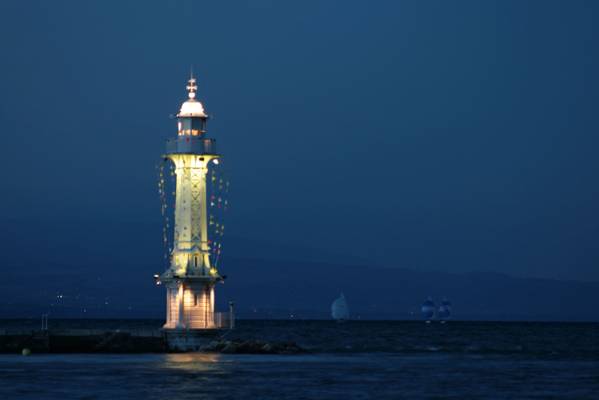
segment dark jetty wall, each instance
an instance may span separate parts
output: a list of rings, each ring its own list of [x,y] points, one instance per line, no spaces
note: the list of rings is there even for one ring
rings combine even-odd
[[[109,332],[86,334],[74,334],[54,333],[46,331],[35,331],[30,333],[8,334],[0,335],[0,353],[20,353],[25,348],[29,349],[34,353],[161,353],[167,351],[166,341],[162,335],[158,334],[154,336],[136,336],[126,332]]]
[[[133,334],[129,332],[114,331],[78,333],[74,332],[30,331],[32,332],[8,333],[0,333],[0,353],[21,353],[25,348],[34,353],[159,353],[189,351],[195,351],[232,354],[297,354],[307,352],[294,342],[268,341],[250,339],[239,337],[234,340],[224,340],[220,338],[211,338],[215,333],[206,336],[206,345],[182,350],[169,344],[168,336],[162,331],[151,332],[145,335]]]
[[[227,340],[221,340],[217,341],[213,341],[199,350],[203,352],[210,352],[228,354],[294,354],[307,353],[307,351],[296,343],[291,341],[285,342],[268,342],[257,340],[235,340],[231,341]]]

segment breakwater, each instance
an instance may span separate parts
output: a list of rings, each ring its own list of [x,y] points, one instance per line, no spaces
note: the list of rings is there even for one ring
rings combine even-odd
[[[161,330],[114,331],[79,329],[60,330],[6,331],[0,331],[0,353],[21,353],[26,355],[34,353],[158,353],[196,351],[211,353],[244,354],[297,354],[306,351],[292,341],[269,341],[250,339],[225,340],[223,331],[217,330],[194,331],[184,330],[173,332]],[[188,345],[182,347],[182,341]]]
[[[132,332],[113,330],[115,331],[80,329],[70,329],[68,330],[60,330],[6,331],[0,332],[0,353],[20,353],[24,349],[28,349],[34,353],[159,353],[168,351],[168,346],[164,333],[158,330],[151,330]]]

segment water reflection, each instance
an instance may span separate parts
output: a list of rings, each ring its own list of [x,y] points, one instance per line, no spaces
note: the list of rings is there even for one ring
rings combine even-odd
[[[165,368],[199,372],[218,372],[223,370],[221,363],[222,363],[222,356],[219,354],[193,353],[177,353],[173,354],[165,354],[164,364]]]

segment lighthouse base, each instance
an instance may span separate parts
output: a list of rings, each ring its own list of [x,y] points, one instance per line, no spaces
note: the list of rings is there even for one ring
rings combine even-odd
[[[200,350],[219,338],[225,331],[224,329],[163,329],[168,350],[175,352],[187,352],[198,351]]]
[[[219,316],[214,313],[214,281],[210,279],[206,280],[201,278],[197,279],[181,278],[183,279],[175,279],[165,280],[165,285],[167,289],[166,305],[167,317],[164,329],[217,329],[221,327],[218,320]]]

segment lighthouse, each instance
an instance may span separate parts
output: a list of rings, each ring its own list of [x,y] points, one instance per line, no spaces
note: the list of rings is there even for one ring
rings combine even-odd
[[[215,285],[224,280],[211,260],[211,240],[208,229],[209,221],[208,211],[207,178],[209,173],[219,162],[220,156],[216,150],[215,140],[207,135],[207,122],[208,118],[203,105],[196,97],[197,87],[195,79],[192,75],[187,84],[188,98],[181,106],[177,116],[177,136],[167,141],[164,159],[171,162],[175,177],[174,202],[174,224],[172,233],[172,248],[169,255],[169,264],[166,271],[157,278],[166,288],[166,321],[163,327],[172,346],[184,350],[192,349],[198,344],[196,339],[208,332],[232,325],[232,316],[215,312]]]

